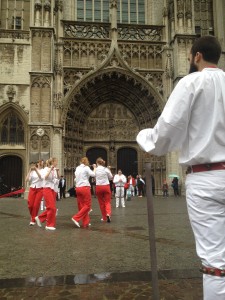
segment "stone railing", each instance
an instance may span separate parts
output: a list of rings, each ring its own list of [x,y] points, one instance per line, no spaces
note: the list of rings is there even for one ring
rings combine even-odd
[[[0,38],[11,38],[12,40],[21,39],[19,40],[24,39],[29,40],[30,38],[30,33],[29,31],[17,30],[12,30],[0,29]]]
[[[118,24],[118,40],[120,40],[145,41],[159,42],[163,40],[163,26],[140,25],[127,24]]]
[[[95,39],[109,39],[110,24],[108,23],[95,23],[89,22],[91,23],[85,22],[66,22],[65,20],[64,25],[64,37],[69,38],[74,38]]]
[[[110,23],[83,22],[74,22],[64,21],[64,37],[67,38],[95,39],[110,39],[111,35],[110,28]],[[118,24],[117,29],[118,36],[118,40],[142,41],[161,42],[163,41],[163,32],[164,26],[139,25],[133,24]]]

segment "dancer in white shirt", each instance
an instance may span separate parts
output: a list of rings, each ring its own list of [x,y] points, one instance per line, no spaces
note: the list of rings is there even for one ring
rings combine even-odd
[[[57,167],[57,159],[55,158],[51,158],[46,162],[47,166],[44,169],[42,177],[44,181],[43,184],[43,195],[45,200],[46,210],[41,214],[35,218],[37,224],[40,228],[42,226],[41,222],[42,223],[46,221],[46,225],[45,229],[48,230],[55,230],[56,228],[56,197],[55,186],[57,186],[59,181],[59,171]]]
[[[95,172],[96,176],[96,195],[98,199],[99,204],[102,215],[102,221],[107,221],[109,224],[111,221],[111,193],[109,181],[113,178],[113,176],[109,168],[110,167],[105,168],[105,162],[100,156],[96,161],[97,167]]]
[[[94,169],[94,171],[91,170],[89,166],[89,161],[87,157],[83,157],[80,162],[80,165],[76,168],[75,172],[76,184],[76,191],[78,207],[79,210],[77,214],[75,214],[72,218],[72,220],[77,227],[80,227],[79,221],[82,220],[83,226],[85,228],[89,227],[90,223],[90,218],[89,213],[91,209],[91,190],[90,186],[89,177],[95,177],[95,173],[96,165],[93,165]]]
[[[31,226],[35,225],[35,218],[38,214],[38,213],[43,195],[43,180],[41,176],[42,176],[43,168],[43,161],[39,160],[36,164],[32,165],[26,177],[25,181],[30,183],[30,186],[28,196],[28,208],[30,213],[31,219],[29,225]]]
[[[221,52],[221,47],[217,39],[212,36],[203,36],[195,41],[190,52],[190,74],[181,79],[170,96],[163,111],[154,128],[141,130],[137,137],[137,141],[144,151],[160,156],[174,150],[180,150],[179,163],[184,166],[189,166],[186,182],[186,197],[189,216],[193,231],[195,236],[197,253],[202,262],[204,300],[225,300],[225,294],[225,200],[225,72],[217,67]]]
[[[124,194],[124,186],[127,181],[125,176],[123,175],[121,170],[119,169],[117,174],[114,176],[113,183],[115,184],[116,190],[116,195],[115,193],[116,201],[116,206],[118,209],[120,200],[121,200],[121,203],[122,207],[125,207]]]

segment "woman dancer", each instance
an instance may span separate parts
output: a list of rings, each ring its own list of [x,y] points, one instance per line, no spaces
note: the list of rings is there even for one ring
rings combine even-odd
[[[55,158],[51,158],[46,162],[47,166],[44,169],[42,178],[44,179],[43,184],[43,195],[45,200],[46,210],[40,215],[35,218],[37,224],[40,228],[42,226],[41,222],[42,223],[46,221],[46,225],[45,229],[48,230],[55,230],[56,220],[56,200],[54,188],[58,183],[59,179],[59,170],[56,168],[57,164],[57,159]]]
[[[89,161],[87,157],[83,157],[80,161],[80,165],[76,168],[75,172],[76,184],[76,191],[78,207],[79,210],[77,214],[75,214],[72,218],[72,220],[77,227],[80,227],[79,221],[82,220],[83,225],[84,229],[90,225],[90,220],[89,213],[91,209],[91,190],[90,186],[89,177],[95,177],[95,173],[96,165],[93,165],[94,169],[94,171],[91,170],[89,166]]]
[[[99,204],[102,215],[102,221],[107,221],[109,224],[111,221],[111,193],[109,179],[110,181],[113,177],[113,176],[110,171],[108,166],[108,168],[105,167],[105,162],[100,156],[96,161],[97,167],[95,172],[96,176],[96,195],[98,199]]]
[[[30,183],[30,186],[28,196],[28,208],[30,213],[31,219],[30,223],[28,224],[31,226],[35,225],[35,218],[38,214],[38,213],[43,195],[43,180],[41,176],[42,176],[43,168],[43,162],[44,161],[40,160],[34,165],[32,164],[26,177],[25,181]]]

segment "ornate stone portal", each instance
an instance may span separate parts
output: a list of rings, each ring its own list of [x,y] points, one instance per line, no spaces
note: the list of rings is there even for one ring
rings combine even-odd
[[[89,116],[84,126],[84,130],[83,134],[85,141],[86,148],[92,146],[99,143],[108,150],[109,155],[108,159],[108,163],[113,166],[117,166],[116,165],[115,157],[116,159],[115,147],[112,147],[112,144],[116,144],[120,143],[125,144],[127,142],[134,147],[137,145],[134,143],[136,136],[138,132],[138,126],[137,122],[132,114],[127,107],[121,104],[111,102],[99,105],[96,109],[95,108]]]

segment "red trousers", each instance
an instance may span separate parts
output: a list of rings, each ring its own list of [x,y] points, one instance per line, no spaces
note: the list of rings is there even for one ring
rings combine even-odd
[[[31,222],[35,222],[35,218],[38,214],[38,213],[40,206],[41,200],[43,196],[43,188],[31,188],[30,186],[28,197],[28,207],[31,217]]]
[[[76,189],[77,199],[78,209],[79,209],[78,213],[73,216],[73,220],[74,218],[78,223],[81,219],[84,227],[88,227],[88,226],[90,222],[89,212],[91,208],[91,190],[89,186],[85,186],[83,187],[77,187]]]
[[[102,215],[103,220],[106,221],[107,219],[106,215],[111,216],[111,194],[110,185],[97,185],[96,188],[96,195],[98,199],[99,204]]]
[[[50,188],[43,188],[43,195],[45,200],[46,210],[41,214],[39,216],[40,221],[42,222],[47,221],[46,226],[51,227],[55,227],[56,221],[56,204],[55,191]]]

